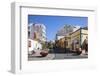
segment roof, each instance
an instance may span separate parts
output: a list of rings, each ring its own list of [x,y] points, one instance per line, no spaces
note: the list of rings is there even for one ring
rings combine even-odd
[[[77,30],[71,33],[70,34],[70,35],[80,30],[85,29],[83,30],[88,30],[88,28],[86,27],[82,28],[80,28]]]

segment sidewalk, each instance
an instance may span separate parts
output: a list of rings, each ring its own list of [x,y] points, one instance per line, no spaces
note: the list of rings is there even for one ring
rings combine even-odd
[[[37,56],[29,56],[28,60],[30,61],[39,60],[49,60],[62,59],[79,59],[88,58],[88,55],[73,55],[72,53],[70,54],[49,54],[45,57]]]

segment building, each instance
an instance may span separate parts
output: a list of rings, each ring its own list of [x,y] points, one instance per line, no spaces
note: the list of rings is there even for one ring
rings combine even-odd
[[[28,54],[32,54],[32,51],[36,51],[35,52],[43,49],[41,48],[43,47],[42,45],[46,40],[46,29],[45,25],[41,24],[33,23],[34,24],[29,24],[28,29],[28,45],[29,49]]]
[[[56,40],[58,40],[65,37],[65,36],[69,35],[69,33],[73,32],[80,28],[80,26],[75,25],[77,26],[71,25],[64,25],[61,29],[57,31],[56,38]]]
[[[87,27],[83,28],[80,28],[73,32],[69,33],[69,35],[67,35],[64,37],[58,40],[57,41],[57,46],[63,48],[67,48],[71,50],[75,51],[76,48],[82,48],[83,43],[86,38],[87,40],[88,35],[88,31]]]
[[[34,40],[36,40],[42,42],[46,41],[46,28],[44,24],[34,23],[30,26],[30,38]]]
[[[81,28],[79,29],[74,32],[70,34],[71,38],[71,43],[70,41],[71,45],[71,49],[74,50],[75,50],[76,47],[77,47],[81,48],[84,41],[88,36],[88,30],[84,28]],[[78,46],[76,46],[76,45],[77,45]]]
[[[28,39],[28,48],[29,46],[28,50],[28,54],[32,54],[32,51],[36,52],[37,51],[42,49],[42,45],[37,41],[36,40]]]

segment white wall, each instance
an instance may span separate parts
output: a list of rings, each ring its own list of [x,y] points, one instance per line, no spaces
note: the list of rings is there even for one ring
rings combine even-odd
[[[28,51],[30,51],[34,50],[36,52],[38,50],[42,49],[42,44],[41,44],[37,41],[30,39],[28,40],[31,41],[31,48],[30,46]]]
[[[61,40],[59,39],[64,38],[64,36],[57,36],[57,40]]]
[[[99,56],[100,52],[100,48],[98,48],[98,46],[100,47],[99,44],[100,46],[99,41],[100,43],[100,0],[1,0],[0,3],[0,27],[1,25],[0,30],[0,36],[1,34],[0,39],[0,76],[12,76],[14,75],[8,72],[8,71],[10,68],[10,64],[11,50],[10,52],[11,48],[10,49],[11,45],[11,39],[10,41],[11,37],[10,38],[11,34],[11,22],[10,24],[11,20],[11,12],[10,3],[14,1],[27,2],[34,2],[38,4],[43,3],[51,3],[51,5],[55,5],[56,7],[56,4],[59,4],[60,7],[61,5],[64,6],[70,5],[74,6],[72,5],[81,6],[96,6],[98,10],[97,13],[98,13],[97,16],[96,20],[98,21],[96,25],[97,29],[96,27],[96,31],[99,36],[97,36],[97,39],[96,39],[93,47],[90,48],[96,49],[93,51],[96,51],[96,55],[97,53],[96,58],[97,56],[96,62],[97,60],[96,64],[97,64],[96,66],[98,67],[83,68],[79,68],[79,67],[75,69],[66,69],[62,71],[58,71],[58,68],[57,71],[59,72],[55,72],[49,73],[48,72],[44,73],[37,74],[37,73],[31,75],[38,76],[62,76],[60,75],[65,76],[77,76],[75,75],[80,76],[100,76],[100,72],[99,74],[100,68],[100,54]],[[24,76],[29,76],[28,74],[24,74]],[[65,65],[61,65],[64,66],[67,64],[65,62]],[[98,27],[97,25],[98,23]],[[17,76],[19,76],[18,74]]]

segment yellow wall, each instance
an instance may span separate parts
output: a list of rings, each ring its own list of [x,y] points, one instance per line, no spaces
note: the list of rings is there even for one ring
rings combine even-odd
[[[78,30],[74,32],[71,34],[71,40],[70,45],[71,43],[70,47],[72,50],[72,43],[76,41],[76,39],[79,43],[77,46],[80,47],[80,34],[80,30]],[[76,45],[74,45],[74,49],[75,49]]]
[[[80,29],[81,30],[77,30],[77,31],[72,33],[71,36],[71,42],[70,43],[71,45],[74,40],[78,40],[79,42],[79,43],[78,47],[82,47],[79,45],[82,45],[83,41],[85,40],[88,35],[88,30]],[[69,46],[72,48],[72,45]],[[80,43],[80,41],[81,41],[81,42]],[[75,47],[75,46],[74,45],[74,47]]]
[[[83,42],[86,38],[87,36],[88,38],[88,30],[86,30],[82,29],[81,32],[82,33],[81,36],[82,37],[81,40],[81,45]]]
[[[81,44],[83,43],[84,40],[86,39],[87,36],[88,36],[88,30],[80,29],[70,34],[70,35],[66,36],[66,39],[68,41],[68,46],[66,46],[68,48],[72,49],[72,43],[73,41],[78,40],[79,41],[79,44],[77,46],[80,47]],[[59,40],[59,44],[58,45],[63,48],[65,47],[64,42],[65,41],[65,37],[64,38],[62,38]],[[76,45],[74,45],[74,48],[76,47]],[[80,42],[80,41],[82,41]]]
[[[63,39],[62,37],[59,41],[58,39],[58,46],[62,47],[63,48],[68,47],[66,48],[70,48],[70,37],[66,37],[66,42],[67,40],[68,44],[66,47],[64,44],[65,40],[65,36]]]
[[[88,30],[81,29],[81,33],[84,34],[88,34]]]

